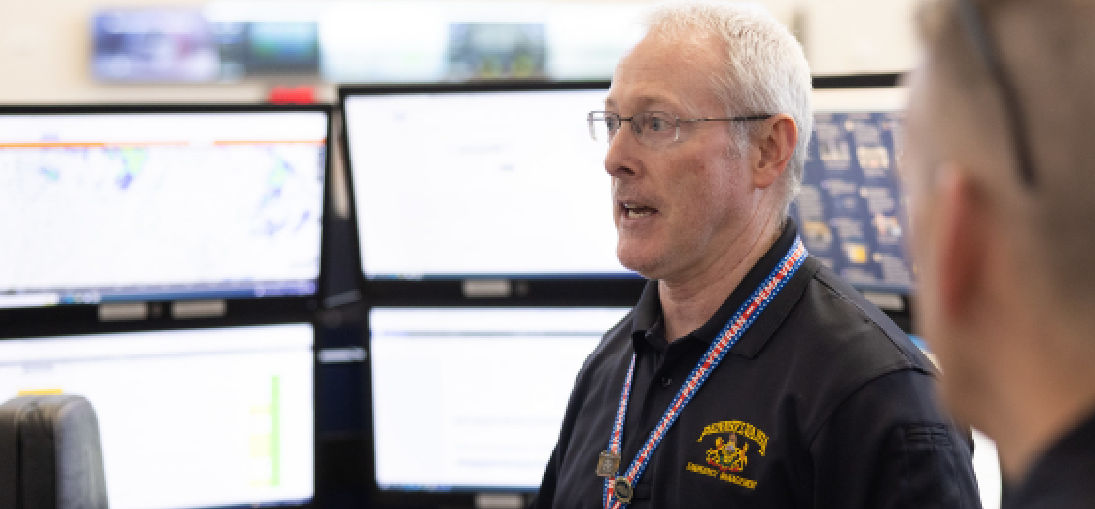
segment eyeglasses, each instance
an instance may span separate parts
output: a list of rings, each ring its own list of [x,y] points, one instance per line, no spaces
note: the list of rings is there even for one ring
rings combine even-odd
[[[772,114],[763,114],[722,118],[700,118],[682,119],[674,114],[658,111],[649,111],[636,114],[630,117],[623,117],[616,113],[605,111],[592,111],[586,116],[591,137],[595,140],[611,141],[619,131],[622,122],[626,121],[630,123],[632,132],[640,143],[646,146],[654,148],[662,147],[680,140],[680,128],[682,123],[706,122],[711,121],[729,121],[736,122],[761,120],[772,118]]]
[[[1036,188],[1036,176],[1024,117],[1021,110],[1014,85],[1005,72],[996,47],[988,33],[979,9],[972,0],[959,0],[957,3],[959,16],[976,51],[988,70],[991,78],[1000,90],[1003,104],[1003,110],[1009,126],[1010,135],[1015,153],[1017,168],[1021,182],[1028,189]]]

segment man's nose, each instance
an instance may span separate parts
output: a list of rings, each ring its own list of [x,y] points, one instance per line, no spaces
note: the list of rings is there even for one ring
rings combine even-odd
[[[608,174],[614,177],[636,174],[638,166],[637,152],[641,149],[638,137],[632,128],[625,129],[621,127],[609,142],[605,160],[605,168]]]

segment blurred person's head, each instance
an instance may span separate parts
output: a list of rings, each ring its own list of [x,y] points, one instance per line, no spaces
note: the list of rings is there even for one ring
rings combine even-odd
[[[800,45],[785,27],[761,9],[737,4],[672,4],[652,14],[647,34],[618,64],[606,102],[606,113],[612,122],[622,117],[611,140],[604,165],[612,178],[620,262],[652,279],[687,279],[715,265],[737,246],[752,246],[767,239],[758,238],[778,231],[799,183],[812,121],[809,70]]]
[[[917,18],[926,49],[923,61],[912,74],[904,164],[911,208],[912,250],[918,269],[917,323],[942,368],[941,391],[948,406],[959,417],[997,440],[1006,473],[1020,474],[1039,447],[1095,405],[1095,233],[1095,147],[1090,126],[1095,116],[1095,2],[1078,0],[1018,1],[938,0],[922,4]],[[996,55],[1001,72],[993,72],[992,55]]]

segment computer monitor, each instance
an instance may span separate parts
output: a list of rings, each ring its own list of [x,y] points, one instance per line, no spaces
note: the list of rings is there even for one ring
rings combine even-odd
[[[537,491],[548,459],[556,441],[570,392],[583,361],[595,348],[604,333],[629,312],[627,308],[480,307],[432,308],[382,307],[369,311],[374,460],[376,488],[389,501],[423,503],[413,495],[449,493],[527,493]]]
[[[98,415],[108,500],[113,509],[164,509],[301,505],[314,497],[313,327],[305,322],[270,325],[71,335],[40,338],[0,340],[0,402],[21,394],[73,393],[87,397]]]
[[[328,150],[329,112],[327,107],[197,106],[55,106],[51,107],[0,107],[0,216],[7,218],[0,223],[0,308],[123,301],[310,296],[316,293],[320,261],[320,240]]]
[[[312,21],[210,21],[210,26],[216,41],[220,59],[222,79],[268,75],[317,74],[319,66],[318,24]]]
[[[149,83],[176,82],[196,83],[218,81],[222,76],[222,64],[214,34],[199,8],[159,7],[145,8],[111,8],[95,11],[91,21],[91,71],[94,77],[105,82]]]
[[[345,87],[340,90],[363,268],[368,279],[402,279],[636,277],[617,261],[609,177],[602,166],[607,146],[593,141],[584,122],[588,111],[603,109],[608,82],[585,83],[444,85],[397,87]]]
[[[858,289],[909,294],[913,283],[913,272],[904,248],[908,222],[906,199],[901,190],[899,173],[901,113],[903,89],[882,89],[878,91],[817,91],[815,97],[815,125],[806,159],[801,189],[790,209],[807,249]]]

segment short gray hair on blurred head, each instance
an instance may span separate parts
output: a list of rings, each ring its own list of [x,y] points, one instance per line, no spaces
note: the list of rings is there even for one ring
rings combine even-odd
[[[724,104],[726,115],[785,113],[792,116],[798,128],[798,139],[793,155],[783,179],[785,190],[783,204],[784,214],[798,191],[802,178],[804,161],[813,127],[813,113],[811,103],[811,75],[802,47],[787,27],[778,21],[765,9],[755,4],[722,2],[688,2],[666,4],[654,9],[647,21],[649,33],[674,38],[710,38],[721,44],[722,68],[716,70],[708,77],[714,92]],[[735,123],[739,149],[744,149],[750,141],[749,135],[755,122]]]
[[[958,158],[977,171],[1008,220],[1007,234],[1015,240],[1030,273],[1024,275],[1024,281],[1035,281],[1031,274],[1044,274],[1049,284],[1043,299],[1053,299],[1065,316],[1095,320],[1095,271],[1089,270],[1095,247],[1095,148],[1090,128],[1095,114],[1095,33],[1090,26],[1095,17],[1095,2],[1088,0],[971,0],[1014,90],[1015,100],[1011,107],[1023,112],[1025,122],[1021,134],[1029,142],[1036,184],[1026,188],[1019,177],[1014,139],[1008,136],[1001,85],[992,77],[963,17],[958,0],[924,0],[918,7],[919,31],[926,50],[925,69],[930,70],[934,91],[930,114],[938,118],[946,115],[946,122],[937,120],[938,126],[955,125],[955,129],[932,131],[943,158]]]

